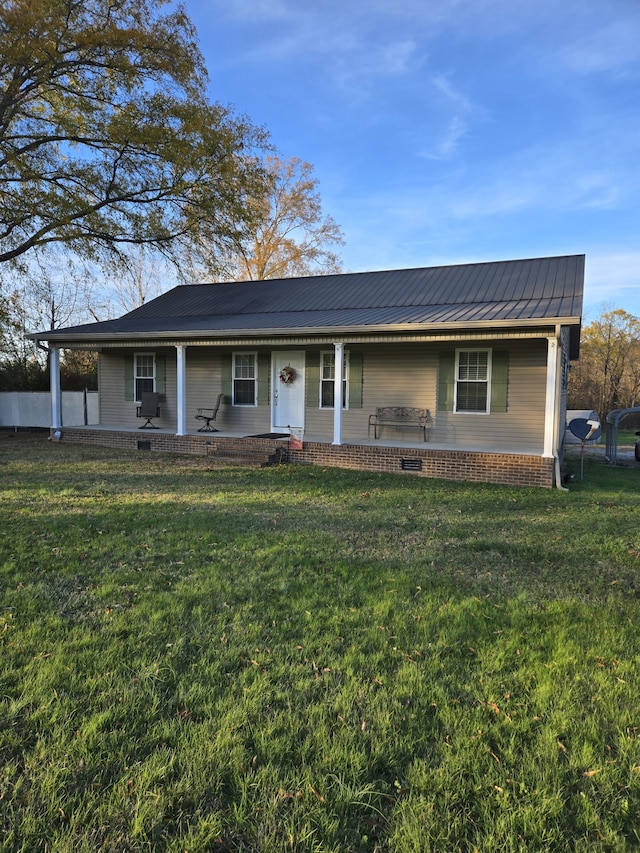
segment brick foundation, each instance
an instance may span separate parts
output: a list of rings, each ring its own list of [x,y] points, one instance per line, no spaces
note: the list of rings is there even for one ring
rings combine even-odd
[[[533,455],[409,448],[361,445],[334,445],[317,442],[305,442],[302,450],[287,450],[286,457],[291,463],[400,474],[467,482],[483,482],[506,485],[551,488],[554,483],[554,460]],[[67,443],[90,444],[130,450],[145,450],[224,457],[226,451],[237,457],[242,448],[254,453],[258,451],[273,452],[277,447],[286,448],[286,442],[267,439],[220,437],[216,435],[193,435],[181,436],[149,430],[144,432],[93,430],[89,428],[64,428],[61,440]]]
[[[554,460],[537,456],[429,449],[430,450],[352,445],[337,446],[305,442],[303,451],[288,450],[288,460],[295,463],[394,473],[467,482],[471,481],[520,486],[553,487]],[[403,459],[407,467],[403,471]]]

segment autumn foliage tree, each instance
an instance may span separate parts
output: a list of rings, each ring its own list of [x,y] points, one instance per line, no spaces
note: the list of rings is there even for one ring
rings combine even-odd
[[[331,216],[325,215],[312,165],[296,157],[285,159],[272,155],[262,160],[267,180],[254,195],[247,199],[248,219],[245,226],[233,229],[220,240],[213,236],[208,244],[203,244],[202,261],[205,268],[216,277],[232,281],[259,280],[339,272],[342,265],[335,249],[344,242],[341,229]]]
[[[571,368],[569,386],[569,408],[580,409],[592,409],[597,411],[603,421],[608,413],[614,409],[640,407],[640,319],[621,309],[605,309],[601,315],[582,330],[580,360]]]

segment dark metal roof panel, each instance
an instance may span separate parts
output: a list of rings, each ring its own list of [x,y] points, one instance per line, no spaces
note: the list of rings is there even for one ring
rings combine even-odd
[[[242,283],[204,284],[179,286],[118,319],[40,334],[38,338],[54,340],[69,335],[81,335],[197,331],[254,330],[440,324],[454,325],[493,322],[563,319],[580,322],[584,268],[584,255],[363,273],[353,273]]]

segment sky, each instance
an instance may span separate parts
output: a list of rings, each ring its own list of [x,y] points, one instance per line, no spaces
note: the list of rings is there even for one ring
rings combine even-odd
[[[620,308],[640,317],[640,0],[325,0],[182,0],[196,28],[209,73],[211,99],[233,107],[270,132],[272,142],[283,157],[297,157],[313,165],[324,210],[342,227],[345,243],[340,252],[345,271],[378,270],[573,254],[586,254],[584,320],[594,319],[606,308]]]

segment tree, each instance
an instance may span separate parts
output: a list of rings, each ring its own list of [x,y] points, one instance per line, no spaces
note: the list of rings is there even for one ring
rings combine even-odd
[[[54,329],[72,322],[81,322],[90,319],[85,309],[86,273],[78,263],[75,256],[60,252],[34,250],[30,264],[24,267],[21,274],[6,277],[6,281],[10,286],[8,293],[2,300],[4,311],[0,311],[0,369],[2,373],[0,384],[6,390],[43,390],[48,386],[46,349],[39,347],[26,336],[34,329]]]
[[[103,261],[118,257],[126,244],[148,245],[175,258],[180,246],[194,238],[202,228],[227,237],[245,225],[245,199],[260,192],[264,177],[257,152],[266,142],[266,134],[219,104],[211,104],[206,97],[207,76],[193,27],[181,5],[166,15],[159,11],[165,0],[3,0],[0,13],[0,262],[17,262],[35,248],[61,243],[84,258]]]
[[[128,268],[120,278],[114,284],[113,292],[115,301],[119,309],[125,313],[141,306],[147,301],[156,297],[162,292],[162,281],[163,277],[160,272],[157,258],[148,257],[141,251],[130,253]]]
[[[126,261],[113,270],[113,275],[105,276],[95,272],[84,291],[86,310],[93,320],[100,321],[132,311],[179,283],[179,277],[162,256],[149,252],[143,247],[132,247],[126,251]]]
[[[603,420],[612,409],[640,406],[640,319],[621,309],[609,309],[605,308],[599,318],[588,325],[582,330],[579,362],[571,369],[569,387],[569,408],[583,409],[588,408],[597,411]]]
[[[323,214],[320,196],[317,189],[318,181],[313,175],[312,165],[294,157],[287,160],[268,155],[263,162],[268,182],[261,192],[248,199],[250,227],[237,227],[223,236],[223,240],[205,244],[203,263],[211,273],[228,281],[259,280],[337,272],[341,271],[341,262],[332,247],[344,244],[341,230],[332,217]]]

